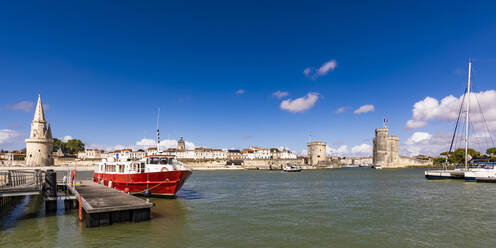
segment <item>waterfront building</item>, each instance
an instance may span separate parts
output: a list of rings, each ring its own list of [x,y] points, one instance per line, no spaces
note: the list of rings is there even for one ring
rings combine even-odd
[[[280,151],[278,148],[279,153],[278,154],[278,159],[297,159],[297,155],[293,153],[289,150],[285,148],[282,148]]]
[[[78,151],[77,158],[82,160],[91,159],[100,159],[104,158],[104,151],[99,149],[89,148],[88,148],[83,151],[79,152]],[[63,157],[63,154],[62,155]]]
[[[112,155],[108,157],[112,157],[116,159],[122,159],[126,160],[133,161],[139,160],[145,157],[147,154],[146,152],[142,150],[134,151],[131,149],[127,148],[125,149],[117,150],[110,154]]]
[[[320,163],[324,163],[327,162],[326,151],[327,145],[325,142],[317,141],[307,142],[307,151],[309,159],[309,165],[312,166],[316,166]]]
[[[375,130],[375,136],[373,140],[373,165],[380,166],[384,168],[399,167],[400,165],[400,157],[398,152],[399,142],[399,138],[396,136],[390,136],[389,134],[388,125],[383,128],[379,128]]]
[[[227,159],[232,160],[240,160],[242,159],[242,155],[240,150],[236,149],[229,149],[227,152]]]
[[[45,118],[41,97],[42,96],[38,95],[38,99],[35,111],[34,118],[31,124],[31,128],[30,137],[25,140],[26,146],[26,156],[25,160],[27,166],[44,166],[53,165],[54,161],[52,154],[53,150],[53,140],[51,128],[49,124],[47,126],[47,122]]]
[[[257,159],[270,159],[271,157],[270,149],[262,148],[256,146],[252,146],[252,147],[245,149],[244,149],[241,151],[242,155],[242,159],[248,159],[252,160]]]

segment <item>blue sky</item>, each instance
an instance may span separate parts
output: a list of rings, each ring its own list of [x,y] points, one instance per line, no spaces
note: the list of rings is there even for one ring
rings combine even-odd
[[[440,101],[451,94],[459,98],[466,84],[468,57],[473,58],[476,92],[493,90],[496,76],[496,4],[489,1],[353,1],[250,2],[228,1],[144,1],[28,2],[1,2],[0,13],[0,126],[0,148],[14,149],[23,146],[23,140],[28,134],[33,111],[28,104],[21,108],[16,104],[35,101],[39,92],[50,109],[45,112],[55,137],[69,136],[81,139],[87,144],[102,147],[129,146],[144,138],[154,138],[157,107],[161,108],[161,139],[175,139],[181,135],[197,146],[228,148],[254,145],[275,147],[286,146],[296,151],[304,150],[310,134],[314,140],[325,140],[334,150],[345,145],[349,154],[354,146],[371,143],[375,128],[382,126],[383,118],[389,118],[391,132],[399,136],[402,144],[418,131],[432,136],[451,132],[453,122],[440,115],[428,118],[428,124],[421,127],[407,128],[415,104],[429,96]],[[353,111],[364,105],[373,105],[373,111],[357,114]],[[280,98],[272,94],[277,91],[289,93]],[[308,96],[295,103],[291,101]],[[336,113],[343,106],[345,111]]]

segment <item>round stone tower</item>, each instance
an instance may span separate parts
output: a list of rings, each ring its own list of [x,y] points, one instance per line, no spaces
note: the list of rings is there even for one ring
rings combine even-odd
[[[316,141],[312,141],[307,143],[309,161],[309,165],[311,166],[315,166],[321,161],[325,161],[327,160],[326,155],[326,146],[327,146],[325,142]]]
[[[386,126],[383,128],[379,128],[375,130],[375,137],[373,140],[373,164],[376,165],[384,166],[385,165],[387,161],[388,151],[390,149],[390,145],[388,143],[388,127]]]
[[[26,165],[31,166],[44,166],[53,165],[53,159],[52,155],[53,147],[53,142],[52,133],[50,125],[47,126],[47,122],[45,119],[43,107],[40,94],[39,94],[33,121],[31,125],[31,130],[29,138],[25,140],[26,144]]]
[[[399,155],[398,151],[399,147],[399,137],[395,136],[391,136],[389,137],[390,153],[390,157],[389,166],[395,167],[399,165]]]
[[[387,167],[391,167],[390,168],[399,166],[400,160],[398,151],[399,143],[399,138],[396,136],[389,136],[388,129],[387,125],[383,128],[379,128],[375,130],[375,137],[373,140],[373,164],[376,166]]]
[[[178,150],[180,150],[184,151],[185,149],[185,141],[184,141],[182,136],[180,136],[180,138],[178,142],[177,141],[177,146]]]

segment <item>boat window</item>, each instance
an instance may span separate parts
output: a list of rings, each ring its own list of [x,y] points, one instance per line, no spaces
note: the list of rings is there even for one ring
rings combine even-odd
[[[163,165],[168,164],[168,158],[166,157],[162,158],[161,159],[160,164],[161,164]]]
[[[173,164],[173,158],[168,158],[169,161],[168,162],[169,164]]]
[[[124,173],[124,167],[126,166],[122,165],[119,165],[119,171],[120,173]]]
[[[150,158],[149,159],[149,164],[159,164],[160,162],[160,158],[156,157],[152,157]]]
[[[145,172],[145,163],[141,163],[140,166],[140,172],[143,173]]]

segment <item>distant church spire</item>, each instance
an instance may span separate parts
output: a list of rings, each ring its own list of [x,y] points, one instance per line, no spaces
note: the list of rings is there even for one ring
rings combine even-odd
[[[41,96],[39,93],[34,117],[33,122],[46,122],[44,114],[44,112],[41,97]]]

